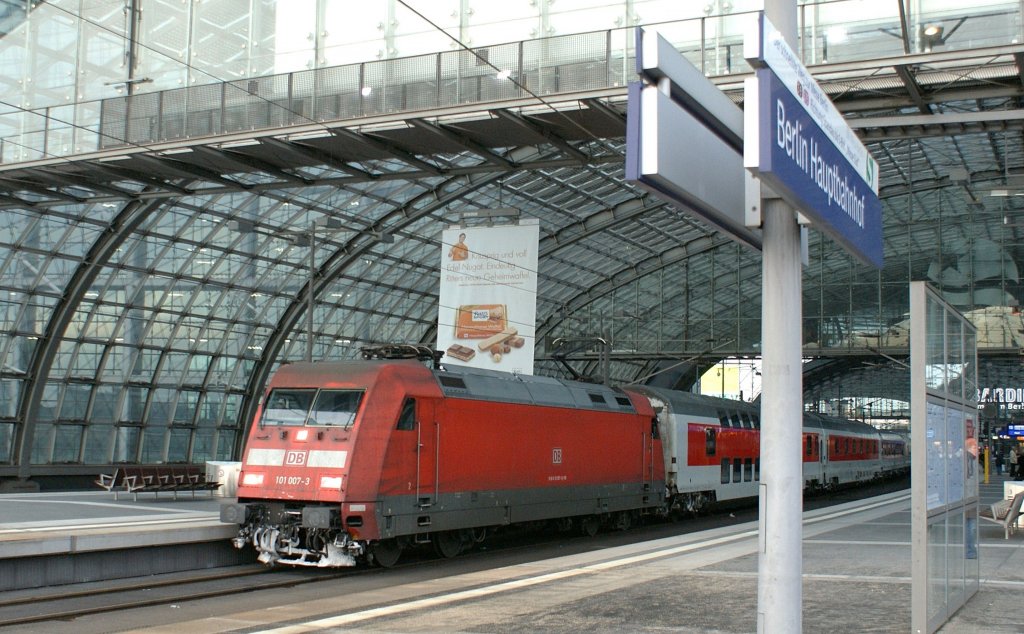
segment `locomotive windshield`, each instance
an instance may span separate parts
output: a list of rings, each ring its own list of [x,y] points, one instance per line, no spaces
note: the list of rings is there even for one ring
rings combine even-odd
[[[350,427],[353,423],[363,396],[363,390],[279,389],[271,390],[260,425],[281,426],[331,426]]]

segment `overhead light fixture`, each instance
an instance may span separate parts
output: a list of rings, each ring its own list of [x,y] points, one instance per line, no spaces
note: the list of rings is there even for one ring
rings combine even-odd
[[[922,26],[920,33],[921,44],[923,51],[927,52],[931,51],[933,47],[943,45],[945,42],[943,35],[945,30],[943,25],[938,23],[930,23]]]
[[[848,38],[848,32],[846,28],[842,26],[834,26],[827,29],[826,33],[827,41],[832,44],[838,44],[846,42]]]
[[[497,79],[502,80],[508,80],[511,76],[511,70],[506,69],[500,70],[497,74]]]
[[[364,86],[361,90],[360,93],[363,97],[367,97],[371,95],[372,93],[372,88],[368,86]]]

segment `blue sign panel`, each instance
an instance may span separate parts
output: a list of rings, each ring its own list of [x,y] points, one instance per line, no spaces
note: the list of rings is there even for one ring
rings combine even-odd
[[[853,254],[866,263],[880,269],[883,265],[881,203],[876,194],[868,187],[859,170],[855,169],[808,113],[804,106],[770,69],[756,70],[758,103],[758,176],[799,211],[811,220],[815,227],[840,242]],[[798,86],[798,94],[807,100],[811,97]]]
[[[1024,436],[1024,424],[1009,424],[1007,430],[1007,435],[1013,437],[1019,437]]]

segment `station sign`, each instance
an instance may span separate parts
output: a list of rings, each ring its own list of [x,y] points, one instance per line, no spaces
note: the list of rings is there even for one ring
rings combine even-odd
[[[837,241],[862,262],[878,268],[883,266],[881,202],[878,197],[878,166],[828,98],[770,22],[760,14],[755,31],[746,39],[744,54],[757,69],[754,76],[745,80],[745,126],[744,166],[780,195],[810,221],[814,227]]]
[[[1006,435],[1012,437],[1024,437],[1024,424],[1011,424],[1007,426]]]
[[[656,33],[637,28],[637,72],[646,81],[631,83],[628,90],[625,180],[650,192],[685,212],[691,212],[719,231],[755,250],[760,250],[762,241],[759,229],[750,227],[746,197],[752,178],[743,168],[743,112],[667,41]]]

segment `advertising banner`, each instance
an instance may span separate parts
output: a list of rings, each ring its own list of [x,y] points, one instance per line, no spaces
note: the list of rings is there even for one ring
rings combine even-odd
[[[437,338],[437,349],[445,352],[442,363],[491,369],[532,375],[534,362],[539,226],[536,220],[513,225],[447,228],[442,233],[441,265]]]

